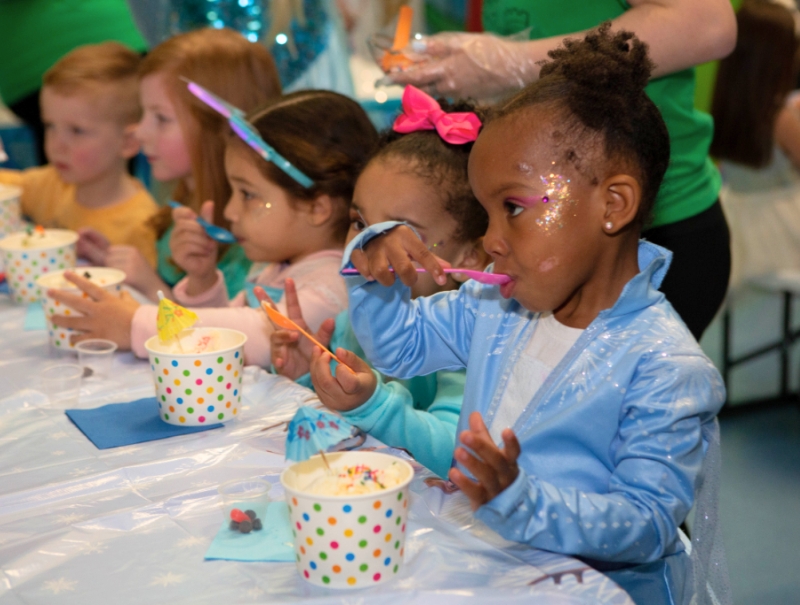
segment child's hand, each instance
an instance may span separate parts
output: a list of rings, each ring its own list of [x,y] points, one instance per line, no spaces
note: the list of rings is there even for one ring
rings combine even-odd
[[[124,290],[119,297],[68,270],[63,276],[69,281],[73,283],[84,292],[86,296],[57,290],[48,290],[47,295],[83,314],[83,317],[55,315],[52,320],[55,325],[85,332],[71,337],[73,344],[82,340],[93,338],[99,338],[111,340],[117,343],[120,349],[131,349],[131,325],[136,310],[140,305]]]
[[[275,330],[270,336],[271,350],[271,361],[277,373],[294,380],[310,372],[311,355],[315,345],[297,331],[280,329],[275,325]],[[285,283],[285,297],[287,310],[286,315],[302,328],[310,331],[303,317],[295,284],[291,278],[286,278]],[[328,319],[323,322],[315,336],[319,342],[325,346],[329,345],[335,326],[334,319]],[[258,287],[253,291],[259,301],[266,301],[275,308],[274,303],[262,288]]]
[[[336,373],[335,378],[330,372],[331,354],[314,346],[311,363],[311,378],[316,392],[322,403],[331,409],[338,411],[347,411],[355,409],[365,403],[373,394],[377,386],[377,380],[374,374],[366,362],[349,350],[340,348],[336,350],[336,354],[350,369],[340,364],[336,367]]]
[[[439,285],[446,284],[446,276],[442,270],[441,260],[432,253],[409,227],[399,226],[367,243],[364,250],[354,250],[351,256],[351,260],[355,268],[367,279],[375,279],[383,285],[388,286],[394,283],[396,273],[405,285],[411,287],[417,282],[415,262],[427,270]],[[394,268],[394,275],[388,268]]]
[[[88,260],[92,265],[99,266],[105,266],[107,263],[107,256],[110,245],[109,241],[101,232],[89,227],[78,228],[79,237],[76,248],[77,257]]]
[[[474,411],[469,418],[470,429],[462,432],[460,436],[461,443],[472,450],[478,457],[472,455],[461,447],[456,448],[454,458],[470,471],[477,481],[473,481],[455,467],[450,470],[449,477],[468,497],[474,510],[493,499],[513,483],[519,473],[517,462],[520,452],[519,442],[511,429],[505,429],[502,434],[504,445],[502,449],[498,448],[493,441],[479,413]]]
[[[170,248],[172,257],[176,264],[186,272],[189,280],[186,291],[188,295],[198,295],[212,287],[217,279],[216,270],[218,247],[217,243],[208,236],[203,227],[196,221],[197,215],[190,208],[182,206],[172,210],[174,226],[170,241]],[[213,222],[214,203],[210,201],[205,201],[201,209],[201,216],[209,222]]]
[[[139,249],[129,245],[114,245],[109,248],[106,258],[106,265],[123,271],[126,275],[125,283],[143,294],[152,301],[157,302],[158,298],[157,294],[160,289],[166,297],[171,297],[170,287],[163,281],[145,258]]]

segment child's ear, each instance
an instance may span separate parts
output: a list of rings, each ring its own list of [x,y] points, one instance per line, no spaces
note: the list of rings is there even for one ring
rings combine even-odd
[[[474,241],[464,243],[453,259],[452,266],[472,270],[483,271],[491,262],[491,258],[484,249],[481,237]],[[461,283],[467,280],[465,276],[459,273],[454,273],[449,275],[456,281]]]
[[[123,128],[123,139],[120,154],[124,159],[129,159],[134,157],[139,153],[140,147],[139,141],[135,135],[137,126],[137,124],[130,124]]]
[[[634,177],[624,174],[619,174],[607,178],[601,187],[604,194],[604,212],[600,229],[607,234],[616,234],[634,222],[637,216],[641,202],[641,187],[639,183]]]
[[[306,205],[307,209],[306,217],[310,225],[317,227],[324,225],[328,221],[329,221],[334,213],[334,209],[336,202],[331,196],[324,194],[317,197]]]

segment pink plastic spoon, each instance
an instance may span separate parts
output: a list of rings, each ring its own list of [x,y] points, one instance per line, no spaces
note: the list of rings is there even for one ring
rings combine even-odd
[[[510,282],[512,278],[504,274],[497,274],[485,272],[466,269],[452,268],[443,268],[443,273],[458,273],[464,275],[481,283],[489,285],[502,285]],[[345,275],[355,275],[359,274],[358,269],[345,269],[340,272]],[[419,273],[427,272],[426,268],[418,268],[415,270]],[[392,272],[395,270],[390,268]]]

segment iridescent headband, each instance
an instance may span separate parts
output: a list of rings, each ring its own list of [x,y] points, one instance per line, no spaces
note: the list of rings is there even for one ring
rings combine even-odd
[[[280,154],[270,145],[266,142],[246,119],[243,111],[230,104],[198,84],[184,78],[187,83],[188,89],[193,95],[227,119],[232,130],[249,146],[253,149],[264,159],[272,163],[303,187],[309,188],[315,184],[311,179]]]

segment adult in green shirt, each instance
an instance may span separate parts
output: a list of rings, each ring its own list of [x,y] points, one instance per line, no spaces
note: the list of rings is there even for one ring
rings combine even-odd
[[[526,32],[531,40],[510,40],[487,34],[443,33],[412,43],[431,60],[409,71],[390,75],[396,83],[416,85],[443,96],[493,99],[508,95],[538,78],[540,61],[547,59],[547,52],[559,46],[565,37],[577,36],[609,19],[615,29],[630,30],[649,45],[650,56],[657,66],[646,91],[661,111],[670,133],[671,162],[656,202],[653,221],[644,237],[673,251],[672,265],[661,289],[698,340],[713,318],[726,294],[730,270],[729,232],[718,198],[721,177],[707,155],[713,132],[712,117],[694,109],[694,65],[725,56],[735,47],[736,21],[729,0],[519,0],[483,0],[483,29],[504,36]]]

